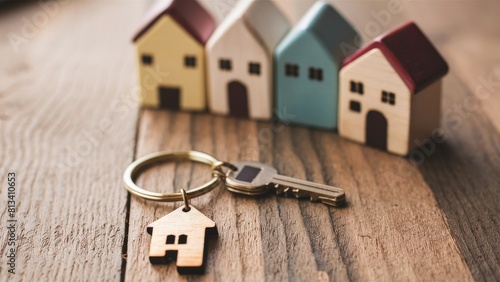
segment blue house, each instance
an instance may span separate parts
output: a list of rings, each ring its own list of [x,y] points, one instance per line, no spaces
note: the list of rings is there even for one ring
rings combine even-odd
[[[354,42],[359,36],[350,24],[330,5],[319,0],[313,5],[299,22],[284,38],[277,47],[274,54],[275,66],[275,81],[276,109],[278,117],[286,122],[330,129],[337,129],[338,85],[338,75],[343,61],[350,53],[346,50],[353,51]]]

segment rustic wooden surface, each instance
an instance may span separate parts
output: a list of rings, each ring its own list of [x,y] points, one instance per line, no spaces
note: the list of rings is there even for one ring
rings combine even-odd
[[[7,232],[0,233],[0,280],[132,281],[176,280],[233,281],[278,280],[315,281],[340,280],[498,280],[500,276],[500,204],[500,82],[500,22],[498,18],[500,3],[489,1],[474,2],[418,1],[404,2],[402,12],[393,15],[384,30],[413,18],[430,37],[450,64],[451,72],[444,80],[443,111],[449,119],[442,125],[448,139],[418,166],[405,159],[349,142],[331,132],[209,115],[137,109],[134,58],[130,40],[133,31],[151,3],[144,1],[51,1],[59,7],[23,41],[16,53],[8,35],[12,32],[21,35],[24,19],[31,20],[44,8],[37,1],[0,10],[0,175],[2,180],[0,219],[3,228],[6,223],[5,194],[7,171],[17,172],[18,200],[18,243],[16,275],[8,274],[5,262]],[[178,207],[181,203],[152,203],[128,196],[122,187],[121,176],[126,166],[136,157],[163,149],[168,150],[193,149],[211,153],[224,160],[239,159],[259,160],[275,165],[283,174],[344,187],[349,205],[340,210],[309,202],[270,196],[256,199],[237,196],[220,188],[191,202],[217,223],[219,236],[208,244],[207,274],[200,276],[179,276],[174,265],[152,266],[148,260],[150,236],[144,231],[147,225]],[[202,183],[209,178],[206,166],[183,163],[167,164],[146,171],[139,180],[140,184],[158,191],[172,191]],[[375,13],[386,10],[388,1],[340,1],[334,3],[368,39],[366,28]],[[312,0],[278,2],[295,22]],[[231,0],[204,1],[219,19],[235,1]],[[469,98],[480,93],[482,100]]]

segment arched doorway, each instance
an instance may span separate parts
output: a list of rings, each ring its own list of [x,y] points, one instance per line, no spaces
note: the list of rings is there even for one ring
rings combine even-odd
[[[241,117],[248,117],[249,115],[248,100],[248,96],[247,89],[245,85],[237,81],[232,81],[228,83],[227,90],[229,109],[230,115]]]
[[[372,110],[367,113],[366,119],[366,126],[365,128],[366,144],[370,146],[384,150],[387,150],[387,120],[383,114],[377,111]]]

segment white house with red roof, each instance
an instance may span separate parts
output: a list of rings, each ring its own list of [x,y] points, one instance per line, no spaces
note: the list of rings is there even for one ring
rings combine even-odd
[[[430,136],[435,129],[440,127],[441,90],[442,91],[441,79],[448,71],[448,65],[432,44],[415,23],[409,22],[375,39],[369,44],[344,60],[339,79],[339,134],[343,137],[400,155],[408,155],[416,145],[415,140],[421,140]]]

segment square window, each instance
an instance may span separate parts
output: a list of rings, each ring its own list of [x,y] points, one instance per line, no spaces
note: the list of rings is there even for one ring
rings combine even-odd
[[[361,106],[360,102],[354,101],[350,101],[350,110],[356,112],[361,112]]]
[[[382,95],[381,100],[383,103],[389,103],[391,105],[395,105],[395,93],[392,92],[382,91]]]
[[[219,62],[219,66],[221,70],[226,70],[228,71],[232,69],[232,67],[231,60],[227,59],[220,59]]]
[[[193,68],[196,66],[196,57],[194,56],[185,56],[184,59],[184,64],[186,67]]]
[[[285,75],[287,76],[298,77],[299,73],[299,69],[298,65],[294,64],[286,64],[285,67]]]
[[[143,56],[142,54],[141,60],[142,58],[142,63],[145,65],[151,65],[153,62],[153,57],[150,55],[148,55],[144,54]]]
[[[258,63],[251,63],[253,62],[249,63],[249,73],[251,74],[260,75],[260,64]]]
[[[323,70],[320,68],[311,68],[313,67],[309,68],[309,79],[314,80],[322,81],[323,79]]]

